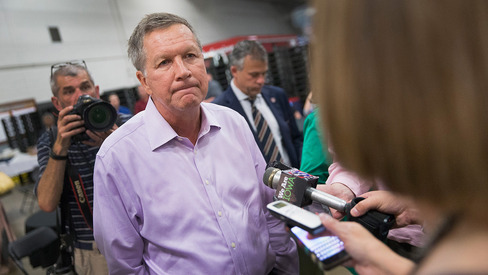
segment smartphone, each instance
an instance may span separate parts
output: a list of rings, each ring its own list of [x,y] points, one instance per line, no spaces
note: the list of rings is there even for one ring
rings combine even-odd
[[[308,231],[296,226],[290,228],[291,233],[293,237],[297,242],[299,247],[304,248],[306,254],[310,255],[313,261],[317,263],[321,268],[325,270],[329,270],[339,265],[350,258],[344,248],[344,243],[336,236],[327,236],[319,237],[312,239],[307,239]]]
[[[268,210],[276,217],[282,220],[289,226],[298,226],[311,233],[312,234],[316,234],[321,232],[326,229],[323,227],[319,217],[315,214],[285,201],[275,201],[267,205]]]

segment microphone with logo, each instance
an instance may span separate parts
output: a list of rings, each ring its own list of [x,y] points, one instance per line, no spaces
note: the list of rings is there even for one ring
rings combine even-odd
[[[348,221],[354,221],[359,223],[371,232],[374,236],[383,241],[385,240],[388,234],[389,230],[395,222],[394,216],[380,212],[372,209],[362,216],[358,217],[354,217],[350,214],[350,210],[360,201],[365,198],[360,197],[356,197],[349,203],[339,198],[316,189],[318,177],[309,174],[294,168],[287,167],[282,164],[272,164],[272,166],[267,168],[262,179],[266,185],[276,190],[275,195],[275,200],[281,200],[286,201],[297,206],[303,207],[309,205],[315,201],[344,213]]]

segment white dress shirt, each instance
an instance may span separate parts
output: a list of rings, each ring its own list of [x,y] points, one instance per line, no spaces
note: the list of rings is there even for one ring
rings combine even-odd
[[[282,138],[278,123],[271,110],[264,99],[260,92],[256,97],[254,104],[261,113],[266,121],[273,135],[273,137],[278,148],[282,158],[282,162],[289,164],[290,160],[288,155],[281,142]],[[244,94],[235,84],[233,79],[231,82],[231,87],[244,110],[246,114],[248,119],[251,123],[254,132],[256,132],[256,127],[254,124],[254,119],[252,115],[252,108],[251,103],[248,99],[248,95]]]

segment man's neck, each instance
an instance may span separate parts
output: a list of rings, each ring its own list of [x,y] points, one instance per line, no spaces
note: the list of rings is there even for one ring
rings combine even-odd
[[[195,146],[201,126],[201,109],[199,106],[198,111],[190,112],[186,112],[183,114],[166,118],[165,118],[170,125],[179,136],[188,138]]]

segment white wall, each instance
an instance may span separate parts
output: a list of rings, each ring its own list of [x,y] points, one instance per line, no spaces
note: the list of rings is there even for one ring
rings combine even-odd
[[[290,22],[288,13],[268,3],[241,0],[83,0],[0,0],[0,103],[32,98],[39,102],[50,101],[51,93],[49,86],[50,66],[54,63],[76,59],[84,59],[96,83],[102,91],[135,86],[137,81],[133,67],[128,60],[126,52],[126,43],[135,26],[145,14],[156,12],[171,12],[186,18],[194,27],[203,45],[236,36],[255,34],[285,34],[296,33]],[[48,26],[58,26],[63,43],[51,43]]]

